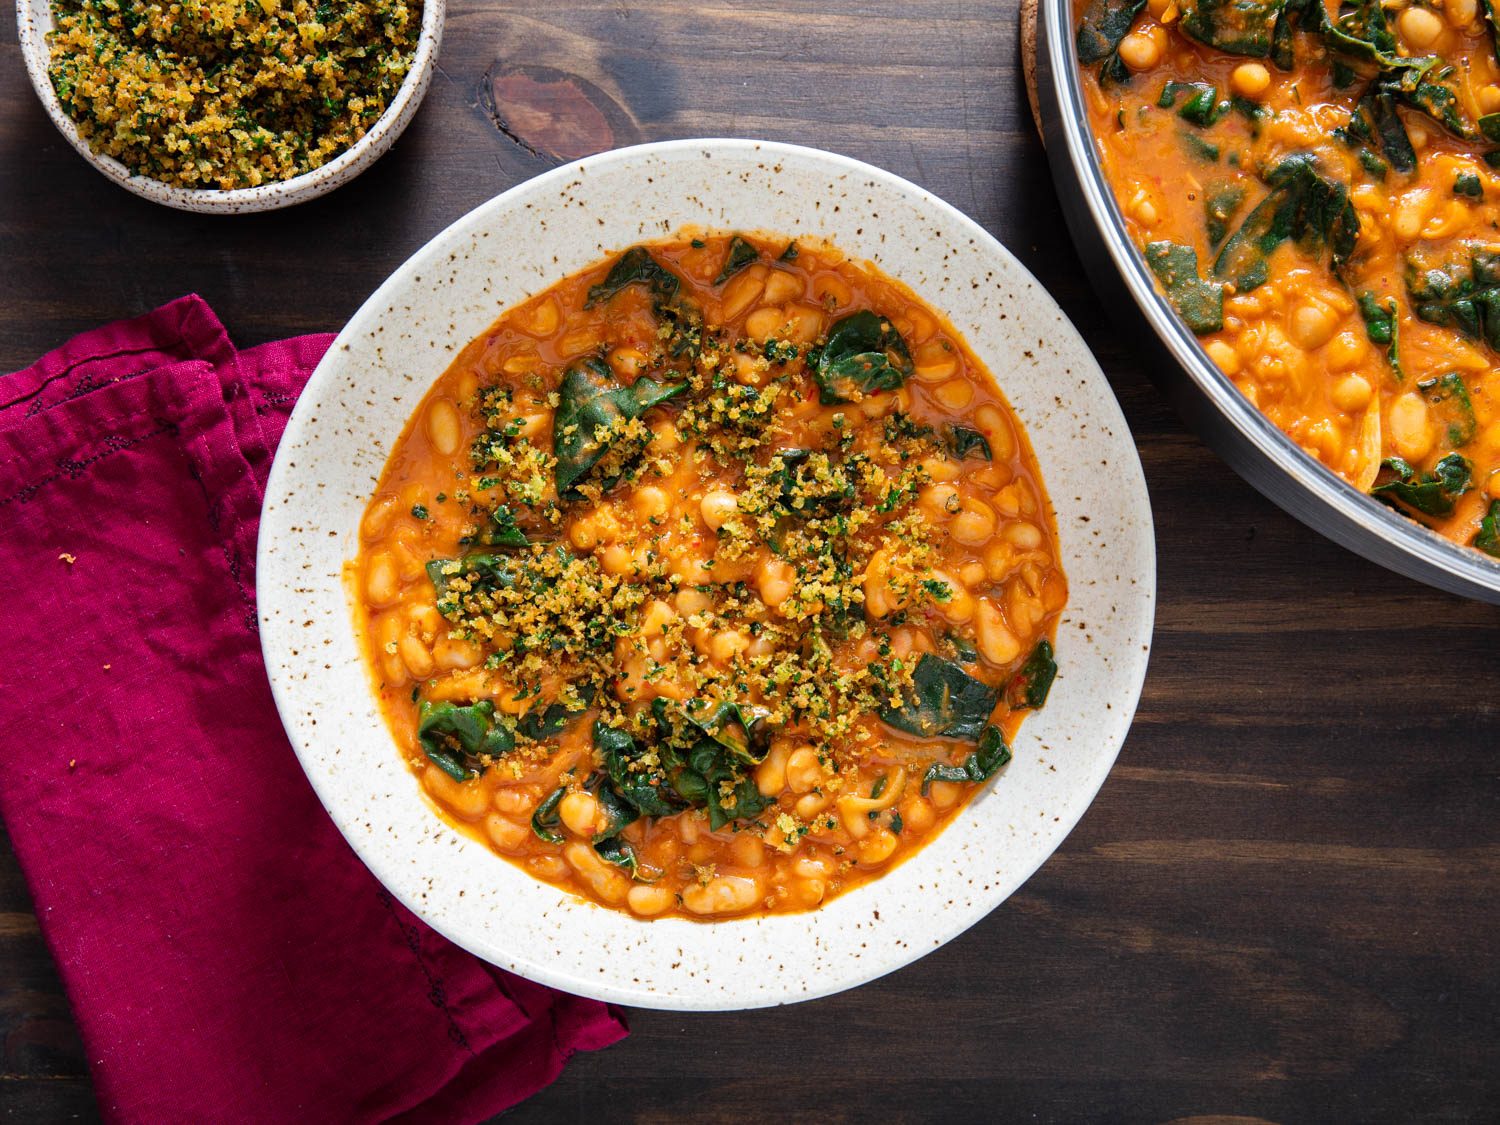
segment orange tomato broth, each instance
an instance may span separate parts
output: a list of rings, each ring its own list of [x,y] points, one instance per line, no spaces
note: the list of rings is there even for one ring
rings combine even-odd
[[[931,653],[1000,693],[989,719],[1009,744],[1029,707],[1024,693],[1067,598],[1050,504],[1024,433],[987,371],[945,319],[902,285],[821,242],[762,234],[738,238],[757,258],[720,283],[733,243],[729,234],[687,233],[646,247],[681,283],[672,305],[639,282],[589,304],[617,258],[596,263],[510,309],[462,351],[425,397],[395,446],[363,518],[358,555],[347,572],[379,702],[399,749],[444,817],[538,879],[632,915],[700,918],[809,909],[884,872],[937,834],[979,785],[923,778],[933,764],[963,763],[976,753],[976,737],[916,737],[871,715],[877,704],[905,701],[914,668]],[[716,827],[702,807],[636,819],[601,845],[615,801],[594,721],[626,729],[645,753],[624,776],[660,795],[674,783],[653,740],[653,702],[679,717],[698,698],[758,708],[759,762],[728,756],[733,775],[716,779],[721,809],[764,808]],[[559,500],[553,442],[576,427],[554,424],[564,373],[596,359],[622,388],[645,378],[691,385],[620,431],[633,454]],[[568,685],[591,675],[599,690],[558,733],[482,759],[462,781],[427,756],[419,732],[419,707],[489,701],[506,728],[568,697]],[[913,362],[902,386],[824,405],[807,362],[840,318],[869,308],[901,334]],[[510,555],[541,570],[557,564],[522,595],[438,592],[426,564],[476,551],[475,535],[502,501],[534,546]],[[858,477],[855,503],[840,511],[861,529],[839,540],[814,491]],[[785,450],[833,451],[784,498]],[[950,448],[955,423],[983,435],[991,458]],[[675,325],[702,315],[699,345],[674,358]],[[818,551],[837,541],[849,557],[842,579]],[[516,637],[546,635],[554,648],[516,656]],[[500,433],[507,467],[475,447]],[[603,621],[613,643],[577,639]],[[751,742],[748,717],[730,739]],[[459,564],[459,585],[483,577]],[[616,863],[623,841],[635,866]],[[494,596],[521,599],[495,611]]]
[[[1185,34],[1182,20],[1197,4],[1178,0],[1149,0],[1118,49],[1129,80],[1101,80],[1101,66],[1084,66],[1084,88],[1100,161],[1138,248],[1166,241],[1193,250],[1203,279],[1237,226],[1271,192],[1264,175],[1290,155],[1309,153],[1321,175],[1346,189],[1359,225],[1355,249],[1340,272],[1325,248],[1287,239],[1269,255],[1266,283],[1239,292],[1231,282],[1224,289],[1222,329],[1198,333],[1210,357],[1251,401],[1302,448],[1362,491],[1373,491],[1450,540],[1500,555],[1500,372],[1485,340],[1416,316],[1408,272],[1472,252],[1467,242],[1500,251],[1500,179],[1482,156],[1483,141],[1462,139],[1422,112],[1402,105],[1397,111],[1417,158],[1414,171],[1380,170],[1381,145],[1344,143],[1332,131],[1345,126],[1375,67],[1330,50],[1315,30],[1296,33],[1293,69],[1282,70],[1273,60],[1226,53]],[[1471,119],[1500,110],[1500,71],[1490,33],[1473,0],[1449,0],[1440,11],[1399,2],[1384,7],[1403,55],[1436,54],[1443,64],[1457,64],[1454,82],[1461,111]],[[1432,512],[1419,510],[1384,486],[1399,479],[1401,458],[1417,474],[1429,473],[1454,453],[1470,467],[1467,485],[1460,495],[1438,497]],[[1217,98],[1239,100],[1206,128],[1183,118],[1184,94],[1169,108],[1158,104],[1171,81],[1212,83]],[[1396,371],[1387,343],[1370,332],[1358,301],[1364,295],[1397,313]],[[1210,242],[1207,206],[1228,189],[1245,196],[1217,241]],[[1456,423],[1451,378],[1462,380],[1473,416]],[[1210,159],[1202,142],[1218,147],[1219,159]]]

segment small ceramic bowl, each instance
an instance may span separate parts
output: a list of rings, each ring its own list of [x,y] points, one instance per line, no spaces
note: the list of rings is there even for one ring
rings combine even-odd
[[[409,72],[385,112],[360,140],[325,165],[290,179],[249,188],[226,190],[181,188],[133,172],[117,159],[94,152],[61,106],[48,74],[50,55],[46,36],[53,26],[50,0],[16,0],[20,44],[32,85],[52,121],[71,145],[102,174],[140,197],[177,209],[193,212],[231,214],[274,210],[316,198],[352,180],[385,153],[408,125],[426,93],[441,41],[445,16],[445,0],[425,0],[419,38]]]
[[[923,189],[873,167],[817,150],[743,140],[676,141],[615,151],[555,169],[484,204],[433,239],[377,290],[338,336],[297,403],[271,472],[260,528],[257,592],[264,655],[281,717],[313,787],[356,852],[399,899],[441,933],[498,966],[571,992],[645,1007],[731,1009],[784,1003],[832,993],[883,975],[938,947],[992,911],[1052,853],[1087,807],[1115,759],[1133,715],[1147,664],[1155,590],[1153,524],[1139,459],[1113,394],[1080,337],[1032,276],[981,227]],[[699,923],[671,917],[649,922],[599,907],[536,880],[444,822],[424,800],[376,707],[341,578],[343,563],[357,552],[359,520],[397,436],[432,382],[501,311],[615,251],[690,226],[822,237],[902,281],[948,316],[993,374],[1027,430],[1054,506],[1070,597],[1056,638],[1060,672],[1045,708],[1025,720],[1011,764],[981,791],[948,828],[901,865],[813,911]]]

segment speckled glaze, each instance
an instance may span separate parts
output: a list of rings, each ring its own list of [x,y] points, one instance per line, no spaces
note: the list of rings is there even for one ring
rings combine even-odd
[[[1154,542],[1148,496],[1132,440],[1110,389],[1079,336],[1031,275],[978,225],[917,186],[865,164],[816,150],[745,140],[678,141],[615,151],[553,170],[484,204],[430,241],[371,297],[340,334],[297,404],[272,470],[262,518],[257,589],[264,654],[281,716],[314,788],[353,847],[394,895],[446,936],[496,965],[575,993],[645,1007],[711,1010],[780,1004],[826,995],[881,976],[940,946],[993,910],[1051,854],[1085,810],[1111,767],[1131,721],[1146,669],[1154,605]],[[462,347],[508,307],[634,241],[665,236],[687,225],[821,236],[903,281],[950,318],[995,376],[1028,431],[1053,502],[1071,594],[1056,640],[1061,671],[1045,709],[1025,721],[1010,766],[936,839],[886,875],[811,912],[707,923],[638,919],[584,902],[536,880],[444,823],[426,803],[377,712],[341,580],[341,567],[356,554],[358,521],[397,435],[425,392]]]
[[[232,214],[276,210],[319,197],[352,180],[384,154],[409,124],[427,91],[442,37],[445,15],[445,0],[425,0],[422,23],[412,67],[386,111],[360,140],[329,163],[291,179],[250,188],[226,190],[180,188],[134,173],[115,158],[95,153],[80,135],[73,120],[64,112],[48,75],[49,53],[46,37],[52,27],[51,0],[16,0],[18,33],[26,67],[34,89],[53,122],[68,142],[103,175],[140,197],[180,210],[203,213]]]

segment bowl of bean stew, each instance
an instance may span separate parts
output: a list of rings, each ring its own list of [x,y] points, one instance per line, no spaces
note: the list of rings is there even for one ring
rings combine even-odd
[[[1154,602],[1154,539],[1139,461],[1110,390],[1070,324],[1021,266],[978,226],[913,184],[841,156],[766,142],[715,140],[645,145],[579,161],[515,188],[461,219],[400,268],[345,327],[299,401],[268,485],[258,569],[262,640],[280,713],[310,781],[354,849],[393,893],[442,933],[499,966],[574,992],[648,1007],[749,1008],[822,996],[893,970],[960,933],[1002,902],[1058,845],[1098,790],[1125,737],[1144,675]]]
[[[1041,0],[1037,47],[1038,103],[1052,169],[1072,232],[1101,296],[1139,341],[1160,385],[1183,414],[1242,476],[1307,525],[1391,570],[1464,596],[1500,602],[1500,277],[1500,59],[1492,11],[1467,1],[1320,0]]]

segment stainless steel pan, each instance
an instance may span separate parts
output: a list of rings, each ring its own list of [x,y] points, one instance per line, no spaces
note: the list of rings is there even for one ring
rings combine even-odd
[[[1259,412],[1215,366],[1158,291],[1129,235],[1099,165],[1083,98],[1075,52],[1072,0],[1039,0],[1036,67],[1037,101],[1051,169],[1071,234],[1097,291],[1136,339],[1151,377],[1191,426],[1247,481],[1290,514],[1341,545],[1393,571],[1463,596],[1500,604],[1500,561],[1450,542],[1360,492],[1308,455]]]

